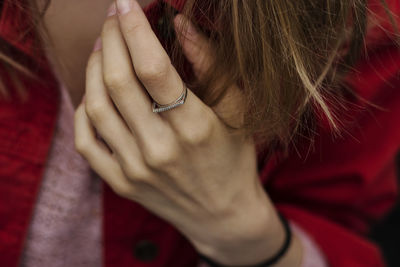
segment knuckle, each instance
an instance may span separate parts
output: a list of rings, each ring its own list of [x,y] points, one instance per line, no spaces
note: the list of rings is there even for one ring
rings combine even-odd
[[[139,32],[144,30],[145,28],[145,24],[144,24],[134,17],[131,17],[129,23],[124,23],[123,31],[124,31],[126,35],[135,35]]]
[[[87,101],[86,105],[85,106],[86,112],[90,120],[94,122],[102,122],[100,121],[104,118],[105,112],[105,105],[99,101]]]
[[[124,72],[120,70],[112,70],[114,71],[109,71],[104,74],[104,82],[106,86],[111,92],[116,93],[120,93],[127,87],[131,80],[129,77],[129,75]]]
[[[143,154],[146,164],[152,168],[157,169],[165,169],[171,166],[175,165],[178,159],[178,154],[176,149],[168,145],[156,145],[158,146],[148,148],[144,150]]]
[[[132,164],[128,164],[123,167],[124,172],[127,178],[132,182],[143,182],[148,180],[149,176],[149,172],[142,167],[139,167]]]
[[[126,185],[122,183],[115,183],[111,185],[110,185],[113,191],[118,195],[123,197],[127,197],[131,195],[132,193],[132,192],[131,188]]]
[[[139,67],[137,67],[136,73],[139,79],[143,82],[148,83],[155,82],[164,81],[169,73],[171,66],[170,61],[162,57],[159,60],[155,59],[148,63]]]
[[[82,138],[76,137],[74,141],[74,145],[77,152],[82,155],[86,155],[88,150],[88,142]]]
[[[186,127],[182,130],[181,131],[180,135],[183,142],[190,145],[194,145],[198,146],[207,144],[210,140],[213,134],[215,128],[214,125],[213,119],[205,119],[200,123],[196,123],[196,127]]]

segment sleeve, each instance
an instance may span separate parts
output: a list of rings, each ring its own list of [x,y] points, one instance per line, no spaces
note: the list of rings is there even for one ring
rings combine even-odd
[[[299,226],[292,222],[290,222],[290,226],[293,232],[299,239],[303,249],[303,254],[302,261],[300,267],[328,267],[328,264],[324,254],[320,249],[317,244],[310,235],[303,230]]]
[[[265,189],[280,212],[298,225],[313,238],[324,253],[329,265],[333,267],[350,266],[354,267],[383,266],[384,262],[378,247],[366,238],[370,226],[385,215],[395,202],[397,195],[397,188],[395,166],[395,156],[399,147],[400,139],[400,52],[398,48],[389,47],[369,55],[368,62],[361,62],[357,72],[351,75],[353,89],[371,103],[363,106],[359,103],[357,112],[346,110],[347,115],[351,115],[352,121],[347,123],[341,137],[334,138],[332,134],[325,130],[320,130],[312,146],[299,147],[284,160],[270,159],[267,165],[275,161],[274,167],[264,167],[261,171],[261,176]]]

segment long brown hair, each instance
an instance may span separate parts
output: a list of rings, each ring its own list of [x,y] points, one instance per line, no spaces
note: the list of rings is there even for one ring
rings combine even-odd
[[[187,0],[183,10],[184,14],[196,21],[198,28],[208,35],[216,52],[214,62],[201,81],[192,81],[191,88],[210,107],[217,106],[233,83],[239,84],[243,93],[245,106],[243,110],[244,124],[239,128],[249,135],[257,136],[259,143],[277,142],[286,146],[301,129],[308,128],[315,115],[321,116],[328,120],[333,128],[337,128],[339,120],[336,119],[333,100],[338,98],[343,76],[357,60],[363,50],[367,23],[367,0],[251,0],[247,1],[235,0]],[[15,73],[34,76],[25,66],[24,57],[12,50],[12,46],[2,43],[0,49],[0,66],[18,83]],[[7,0],[14,2],[20,9],[28,10],[32,16],[32,25],[38,25],[45,10],[39,10],[35,4],[25,6],[16,0]],[[183,72],[183,57],[176,42],[170,52],[179,72]],[[7,93],[0,82],[0,93]],[[37,33],[38,45],[42,33]],[[386,3],[382,0],[382,4],[387,9]]]

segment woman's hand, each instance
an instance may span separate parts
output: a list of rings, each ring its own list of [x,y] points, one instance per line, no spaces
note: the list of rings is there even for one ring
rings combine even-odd
[[[206,105],[189,90],[185,104],[171,110],[160,113],[152,113],[152,99],[163,105],[174,101],[182,92],[182,81],[166,53],[153,32],[141,8],[136,1],[130,1],[131,5],[123,5],[119,1],[120,13],[115,15],[115,6],[111,9],[102,31],[102,46],[93,52],[87,65],[86,98],[77,109],[75,117],[75,137],[77,150],[87,159],[91,166],[111,187],[119,195],[137,202],[172,224],[186,236],[201,253],[226,264],[253,264],[272,256],[280,247],[284,238],[283,229],[270,202],[259,181],[255,147],[253,141],[231,133],[217,116],[228,116],[221,107],[218,114]],[[179,36],[185,53],[198,76],[204,71],[212,57],[211,49],[206,39],[191,26],[188,31]],[[179,26],[183,16],[179,15],[174,21]],[[105,144],[96,138],[97,134],[104,140]],[[231,92],[240,91],[232,87]]]

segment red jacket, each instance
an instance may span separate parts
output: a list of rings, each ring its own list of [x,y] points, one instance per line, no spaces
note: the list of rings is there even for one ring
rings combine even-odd
[[[333,138],[329,131],[321,130],[316,139],[313,151],[301,146],[287,158],[274,157],[264,164],[262,153],[258,154],[260,175],[266,190],[280,211],[288,218],[298,224],[312,236],[321,247],[331,267],[383,266],[383,261],[379,249],[364,237],[370,224],[383,216],[396,199],[396,185],[394,156],[400,145],[400,50],[396,48],[391,37],[378,28],[369,30],[368,44],[369,56],[360,60],[355,71],[348,76],[349,83],[357,93],[381,108],[376,108],[355,102],[360,108],[349,109],[348,114],[353,120],[346,125],[346,133],[340,138]],[[10,101],[0,100],[0,266],[17,266],[23,247],[52,139],[60,101],[57,84],[49,69],[44,67],[37,71],[48,84],[29,81],[23,81],[30,91],[26,102],[19,102],[13,93]],[[150,213],[138,204],[119,197],[104,183],[103,203],[104,263],[104,267],[157,266],[196,266],[197,253],[187,240],[169,223]],[[21,51],[33,56],[29,37],[16,42],[13,28],[15,20],[23,21],[24,17],[5,6],[0,23],[0,37],[11,42]],[[161,16],[156,4],[145,11],[154,26]],[[400,16],[400,0],[389,0],[392,10]],[[154,260],[144,264],[140,259],[146,253],[153,254]],[[180,1],[171,1],[175,4]]]

